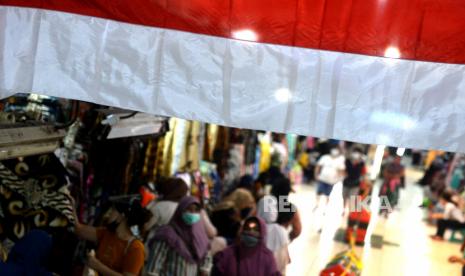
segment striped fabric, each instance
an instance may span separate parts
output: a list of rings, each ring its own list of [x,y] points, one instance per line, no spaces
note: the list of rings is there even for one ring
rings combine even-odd
[[[194,263],[194,264],[188,262],[164,242],[158,241],[153,244],[153,246],[149,252],[149,258],[143,275],[158,276],[186,276],[197,275],[198,269],[198,265]]]

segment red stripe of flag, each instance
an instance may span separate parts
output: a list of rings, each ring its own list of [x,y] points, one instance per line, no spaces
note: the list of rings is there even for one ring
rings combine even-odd
[[[398,48],[401,58],[428,61],[465,64],[465,1],[461,0],[187,0],[133,0],[129,1],[113,0],[27,0],[0,0],[0,4],[55,10],[156,27],[179,30],[202,34],[232,38],[235,31],[250,30],[256,33],[257,41],[267,43],[378,56],[384,56],[387,48],[392,47]]]

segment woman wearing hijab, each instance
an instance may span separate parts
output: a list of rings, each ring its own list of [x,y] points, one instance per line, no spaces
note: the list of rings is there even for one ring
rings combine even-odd
[[[262,219],[255,217],[251,217],[246,220],[241,232],[240,239],[237,243],[229,247],[225,250],[215,255],[214,260],[214,265],[211,276],[275,276],[280,275],[272,252],[266,246],[267,227],[265,223]]]
[[[39,230],[32,230],[16,243],[10,252],[6,263],[0,262],[0,275],[5,276],[52,276],[53,274],[46,269],[46,267],[52,246],[52,239],[46,232]]]
[[[228,196],[224,198],[222,202],[216,206],[211,215],[212,222],[218,231],[218,235],[225,238],[229,245],[233,243],[237,236],[241,226],[241,221],[243,220],[255,212],[256,204],[255,199],[250,191],[242,188],[238,188]]]
[[[276,223],[278,216],[278,203],[277,199],[273,196],[265,196],[258,202],[257,207],[257,216],[261,218],[266,222],[267,226],[267,234],[266,245],[273,253],[276,261],[277,267],[281,274],[285,275],[286,267],[290,260],[288,249],[289,242],[289,237],[286,229],[281,225]]]
[[[180,201],[176,211],[169,224],[159,228],[153,240],[150,245],[150,254],[144,275],[154,275],[161,276],[165,275],[176,276],[183,276],[198,275],[200,272],[200,267],[204,264],[209,248],[209,241],[204,226],[201,221],[200,208],[200,204],[198,200],[193,197],[185,197]]]

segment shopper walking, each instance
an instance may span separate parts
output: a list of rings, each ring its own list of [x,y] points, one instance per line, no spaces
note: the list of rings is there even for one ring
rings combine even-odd
[[[275,276],[280,275],[276,265],[275,259],[272,252],[267,248],[266,243],[267,227],[264,221],[256,217],[251,217],[246,220],[241,232],[240,239],[239,241],[225,250],[215,255],[214,260],[214,264],[211,276]]]
[[[343,182],[343,192],[344,208],[348,207],[351,198],[359,195],[361,182],[363,177],[366,173],[366,168],[365,163],[363,159],[363,150],[358,147],[354,147],[350,153],[350,157],[345,160],[346,175]]]
[[[172,276],[179,276],[202,275],[209,272],[200,270],[207,260],[207,256],[209,249],[209,240],[204,226],[201,221],[200,209],[201,210],[199,201],[193,197],[184,197],[180,202],[172,219],[168,225],[159,228],[154,238],[150,243],[150,252],[146,269],[143,275]]]
[[[401,157],[396,156],[393,161],[389,162],[384,169],[383,173],[384,181],[381,187],[379,195],[381,197],[386,197],[387,200],[391,208],[384,208],[380,209],[380,214],[384,213],[387,218],[389,210],[397,206],[398,200],[399,200],[400,190],[404,176],[405,170],[401,162]]]
[[[317,198],[319,204],[324,198],[325,202],[325,206],[328,203],[330,195],[335,184],[342,182],[345,172],[345,157],[341,153],[341,151],[338,146],[332,146],[331,150],[329,155],[323,155],[318,162],[315,170],[315,174],[317,177],[318,183],[317,192],[318,200]]]

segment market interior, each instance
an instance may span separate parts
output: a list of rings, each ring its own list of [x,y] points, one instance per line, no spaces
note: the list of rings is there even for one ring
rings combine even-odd
[[[394,148],[383,145],[367,145],[329,139],[233,128],[142,113],[82,102],[32,94],[18,94],[0,101],[0,275],[20,275],[20,271],[42,275],[130,275],[459,275],[464,262],[461,246],[465,239],[464,155],[457,153],[429,150]]]

